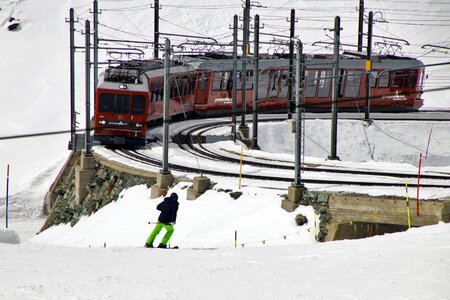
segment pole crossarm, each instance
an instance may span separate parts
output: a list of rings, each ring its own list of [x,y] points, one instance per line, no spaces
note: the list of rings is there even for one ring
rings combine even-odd
[[[176,34],[161,32],[157,32],[161,35],[167,36],[182,37],[190,38],[207,39],[212,40],[216,43],[220,43],[217,40],[211,37],[199,36],[192,35]]]
[[[390,41],[402,42],[405,45],[409,46],[410,44],[407,40],[399,38],[395,38],[386,36],[374,35],[372,33],[372,37],[379,38]],[[366,36],[369,34],[365,33],[363,34]]]

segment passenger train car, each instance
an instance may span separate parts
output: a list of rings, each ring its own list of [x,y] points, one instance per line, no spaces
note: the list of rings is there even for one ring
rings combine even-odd
[[[95,98],[94,127],[94,139],[103,144],[139,146],[144,145],[148,124],[161,120],[163,116],[164,74],[163,62],[157,60],[125,63],[107,69],[100,76]],[[201,116],[232,115],[233,60],[228,58],[192,57],[184,57],[176,63],[172,63],[170,70],[169,100],[170,115],[191,114]],[[409,58],[386,56],[374,56],[372,60],[370,83],[370,111],[393,111],[397,112],[418,110],[423,104],[421,97],[424,74],[424,66],[421,61]],[[288,59],[278,58],[259,59],[258,112],[286,112],[292,103],[288,103]],[[301,98],[303,108],[307,111],[330,111],[332,88],[332,58],[328,56],[316,56],[305,58]],[[339,88],[338,111],[364,111],[366,72],[364,59],[352,57],[341,57],[339,65]],[[253,76],[255,71],[249,59],[246,76],[246,112],[252,112],[254,87]],[[239,62],[237,70],[237,91],[236,104],[238,114],[242,109],[242,67]]]

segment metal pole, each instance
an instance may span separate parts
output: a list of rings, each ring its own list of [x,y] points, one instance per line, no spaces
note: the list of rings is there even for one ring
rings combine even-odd
[[[159,53],[159,9],[159,0],[155,0],[154,3],[154,59],[158,59]]]
[[[10,167],[8,163],[7,168],[7,174],[6,191],[6,216],[5,214],[6,220],[6,229],[8,229],[8,222],[9,212],[8,214],[9,208],[9,171]]]
[[[246,60],[249,47],[248,48],[249,16],[249,7],[245,7],[244,10],[243,32],[242,59],[242,70],[241,79],[242,83],[241,87],[242,97],[242,108],[241,123],[240,127],[247,127],[246,124],[246,86],[247,74],[247,70],[246,66],[247,62]]]
[[[255,17],[254,26],[254,57],[253,80],[253,132],[252,136],[253,140],[252,147],[259,150],[258,141],[258,99],[259,77],[259,39],[260,19],[258,13]]]
[[[292,118],[291,104],[293,99],[293,75],[294,53],[294,46],[295,24],[295,9],[291,9],[290,22],[290,32],[289,53],[289,65],[288,86],[288,95],[287,99],[288,99],[287,103],[288,115],[288,119]]]
[[[164,97],[163,122],[164,127],[163,140],[163,162],[162,169],[161,173],[169,173],[168,162],[169,133],[169,124],[170,120],[169,111],[169,105],[170,85],[169,83],[170,79],[170,40],[166,38],[165,43],[164,71],[164,89],[163,93]]]
[[[76,124],[75,101],[75,46],[74,35],[75,31],[74,24],[75,20],[74,19],[74,9],[70,8],[69,18],[70,26],[70,30],[69,28],[70,34],[70,100],[71,122],[71,149],[76,151]]]
[[[90,128],[90,91],[91,93],[90,86],[90,63],[91,65],[90,58],[90,21],[86,19],[85,24],[85,52],[86,56],[85,61],[85,73],[86,79],[85,77],[86,83],[85,81],[86,87],[86,122],[85,127],[86,125],[85,140],[85,156],[89,156],[91,155]]]
[[[233,79],[232,84],[233,82],[232,91],[232,128],[233,140],[235,143],[236,139],[236,112],[237,90],[237,51],[238,29],[238,16],[236,15],[234,16],[233,27],[233,73],[232,77]]]
[[[301,79],[303,63],[302,62],[303,56],[302,49],[302,43],[298,40],[296,48],[297,55],[296,59],[296,79],[295,84],[296,106],[296,120],[295,143],[295,180],[294,187],[302,187],[303,185],[301,182],[301,168],[302,170],[301,162],[301,158],[302,140],[301,133],[302,135],[301,122],[301,93],[300,89],[302,82],[302,77]]]
[[[94,0],[93,5],[93,19],[94,25],[93,46],[93,51],[94,49],[93,58],[93,67],[94,85],[93,90],[95,95],[98,83],[98,31],[98,1]]]
[[[359,13],[358,32],[358,52],[362,52],[363,35],[363,31],[364,13],[364,0],[360,0],[359,9]]]
[[[370,121],[370,86],[371,64],[371,57],[372,41],[373,19],[373,12],[371,11],[369,12],[368,27],[367,47],[367,51],[366,66],[365,65],[366,73],[366,83],[365,104],[365,119],[366,121]]]
[[[340,33],[340,17],[336,16],[335,20],[334,35],[334,56],[333,79],[333,83],[332,106],[332,117],[331,140],[331,153],[328,159],[333,160],[339,160],[339,157],[337,155],[337,129],[338,109],[338,105],[337,105],[339,93],[339,55]]]

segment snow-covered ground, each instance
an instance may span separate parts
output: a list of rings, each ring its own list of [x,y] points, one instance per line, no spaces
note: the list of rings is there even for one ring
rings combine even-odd
[[[230,247],[213,250],[198,250],[190,249],[166,250],[125,247],[92,248],[84,247],[67,247],[30,243],[15,245],[0,244],[1,269],[0,298],[5,299],[226,299],[432,299],[449,299],[450,266],[450,224],[440,224],[432,226],[414,229],[401,233],[375,237],[370,239],[342,241],[320,244],[235,248]],[[212,237],[200,231],[206,241]]]
[[[181,299],[356,299],[450,299],[450,224],[441,224],[363,240],[316,243],[314,237],[314,216],[311,207],[300,207],[292,214],[280,209],[280,194],[287,193],[284,186],[262,188],[260,183],[244,182],[243,195],[235,201],[217,188],[238,190],[236,180],[223,180],[196,201],[186,201],[186,184],[181,183],[173,188],[180,196],[180,211],[171,244],[182,246],[179,250],[144,249],[143,244],[153,226],[146,223],[158,217],[155,207],[161,199],[149,200],[149,190],[144,186],[135,186],[122,193],[120,198],[89,218],[84,218],[74,227],[62,225],[35,236],[44,221],[40,213],[45,193],[68,155],[67,146],[68,134],[32,138],[0,140],[0,186],[6,183],[6,165],[10,163],[10,210],[9,231],[0,230],[0,299]],[[73,6],[80,21],[76,26],[79,32],[92,6],[90,1],[38,1],[0,0],[0,69],[4,74],[1,81],[0,137],[69,129],[68,26],[64,21]],[[432,134],[428,158],[423,161],[424,171],[450,172],[448,131],[446,123],[403,123],[376,122],[366,129],[367,140],[358,122],[341,121],[338,131],[340,164],[416,171],[419,153],[425,151],[430,130]],[[425,44],[449,45],[448,27],[436,25],[444,23],[449,7],[445,1],[414,1],[414,9],[406,1],[366,1],[366,8],[383,14],[390,23],[376,23],[374,33],[406,39],[412,45],[403,47],[403,53],[430,63],[449,61],[449,54],[420,48]],[[356,42],[357,1],[288,1],[262,0],[261,4],[268,8],[253,8],[251,13],[260,13],[267,32],[287,34],[289,9],[297,7],[297,30],[308,52],[323,52],[327,50],[311,47],[316,40],[329,40],[322,28],[332,28],[334,16],[338,14],[343,18],[343,42]],[[163,1],[161,31],[206,35],[230,42],[232,15],[242,13],[241,1],[198,0],[194,4],[183,0]],[[152,11],[148,0],[100,1],[102,37],[152,40]],[[306,159],[324,164],[329,146],[329,126],[326,121],[314,120],[306,128]],[[291,156],[292,139],[286,138],[281,124],[263,125],[266,134],[261,136],[262,155]],[[77,53],[77,107],[81,128],[84,120],[84,56]],[[448,66],[428,69],[427,90],[447,85],[450,73]],[[450,108],[450,97],[448,91],[424,93],[425,109]],[[0,188],[0,223],[5,224],[5,188]],[[21,20],[21,30],[13,32],[6,29],[11,16]],[[310,222],[302,227],[295,226],[294,217],[299,211],[307,216]],[[424,191],[420,194],[428,198],[447,196],[446,191]],[[238,248],[234,248],[234,232],[238,231]],[[77,34],[77,44],[83,45],[83,37]],[[223,143],[213,147],[240,147]],[[370,159],[368,144],[374,153],[374,160]],[[192,248],[216,248],[211,250]]]
[[[91,216],[82,218],[75,226],[59,225],[33,237],[44,219],[12,216],[9,231],[0,231],[0,264],[2,268],[0,298],[11,299],[59,299],[63,298],[86,299],[206,299],[271,299],[277,297],[291,299],[450,299],[450,251],[450,224],[441,224],[362,240],[319,243],[315,241],[318,223],[312,208],[301,206],[293,213],[288,213],[280,208],[282,194],[286,193],[286,186],[260,187],[271,185],[245,180],[240,190],[236,179],[211,178],[218,184],[195,201],[186,200],[188,183],[180,183],[170,190],[179,194],[180,207],[171,244],[181,246],[178,250],[145,249],[143,245],[153,226],[147,222],[156,220],[158,216],[156,206],[162,199],[150,199],[150,190],[144,185],[135,186],[122,192],[118,199]],[[280,138],[277,143],[261,141],[262,150],[252,154],[290,160],[293,154],[282,154],[286,125],[274,123],[262,126],[268,134]],[[365,150],[352,162],[333,162],[344,166],[388,167],[414,171],[418,169],[414,164],[386,162],[396,156],[381,155],[377,161],[364,162]],[[423,197],[448,196],[450,192],[421,189]],[[302,227],[296,226],[294,218],[297,213],[305,214],[310,222]],[[381,153],[395,152],[392,143],[375,143]],[[210,147],[238,149],[242,146],[219,141]],[[395,189],[382,189],[373,188],[359,191],[374,194],[388,192],[395,193]],[[427,166],[428,171],[450,172],[448,163],[437,167]],[[444,153],[449,146],[435,143],[433,153]],[[230,189],[244,193],[235,201],[224,189]],[[347,141],[357,141],[357,130],[353,130]],[[343,147],[341,155],[346,156],[348,151],[357,151],[349,147]],[[326,164],[325,159],[309,157],[313,162]],[[418,133],[422,126],[408,124]],[[353,126],[353,121],[343,121],[342,126]],[[177,156],[175,148],[171,148],[172,155]],[[309,135],[316,140],[320,135]],[[155,243],[163,237],[161,232]],[[237,231],[237,248],[234,240]]]

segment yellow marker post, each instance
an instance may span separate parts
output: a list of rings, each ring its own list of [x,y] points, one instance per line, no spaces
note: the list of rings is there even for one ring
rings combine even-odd
[[[317,240],[316,233],[316,214],[314,210],[314,235],[316,240]]]
[[[239,189],[241,189],[242,173],[243,156],[243,147],[241,147],[240,160],[240,165],[239,180]]]
[[[408,191],[408,184],[407,180],[405,180],[406,194],[407,213],[408,227],[409,228],[411,227],[410,216],[409,202]]]

